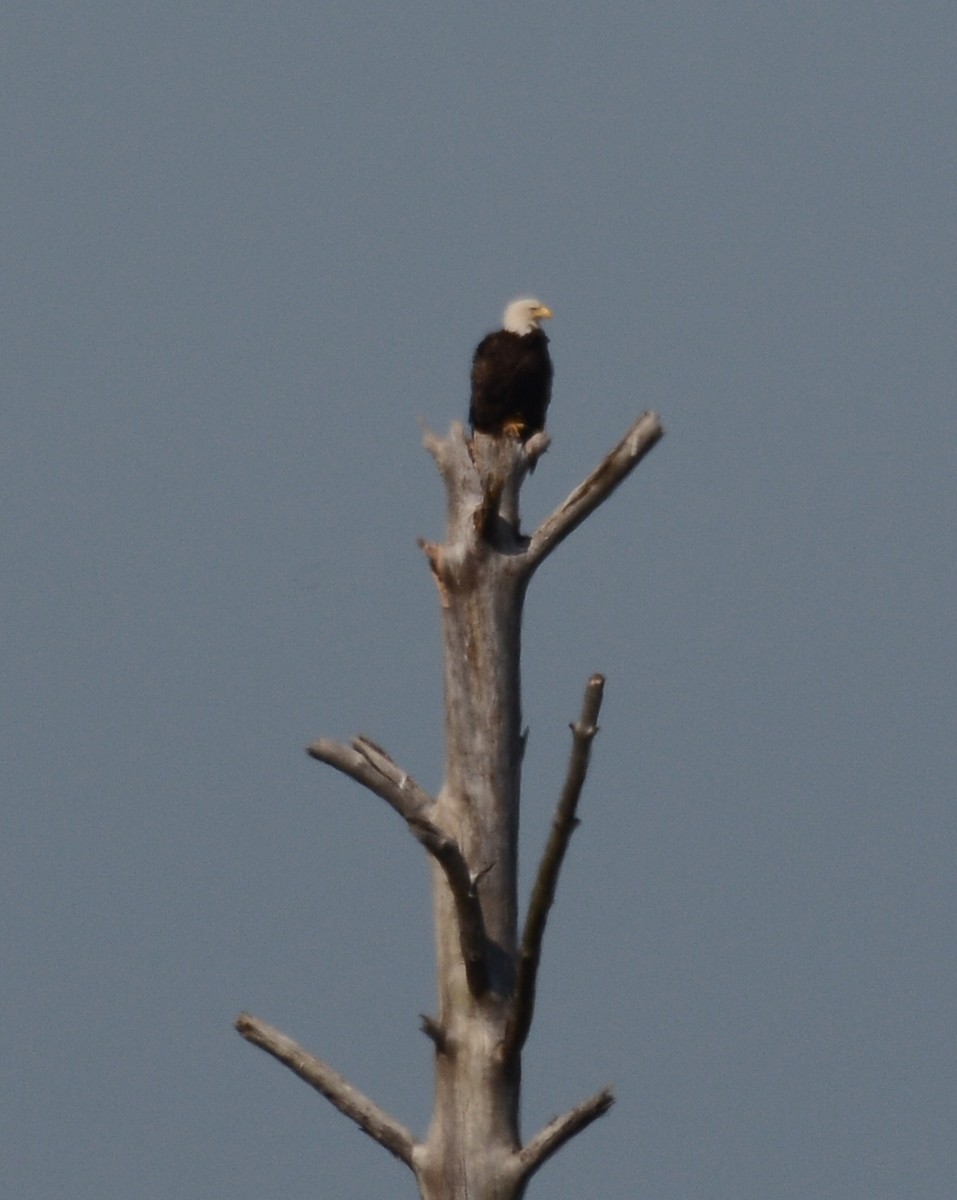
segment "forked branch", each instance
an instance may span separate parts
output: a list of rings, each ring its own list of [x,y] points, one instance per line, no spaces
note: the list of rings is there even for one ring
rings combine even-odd
[[[523,570],[529,574],[618,487],[653,446],[662,438],[664,431],[658,415],[648,411],[640,417],[621,441],[598,466],[541,525],[531,538],[526,552],[522,559]]]
[[[366,737],[358,736],[349,746],[321,737],[307,748],[311,757],[334,767],[363,785],[388,803],[406,822],[412,834],[442,867],[454,899],[458,921],[461,950],[471,992],[477,996],[483,994],[488,987],[487,940],[483,916],[474,877],[457,842],[432,820],[435,804],[433,798],[399,767],[383,749]]]
[[[361,784],[385,801],[408,822],[429,818],[434,808],[434,799],[407,774],[400,769],[383,749],[367,738],[359,735],[348,746],[326,738],[319,738],[310,745],[307,751],[310,756],[333,767]]]
[[[591,744],[598,730],[597,722],[603,697],[604,677],[596,673],[587,682],[579,720],[570,726],[573,736],[572,748],[564,786],[556,807],[548,840],[539,866],[529,902],[517,966],[513,1005],[506,1033],[505,1051],[507,1059],[520,1052],[527,1038],[533,1019],[538,972],[547,917],[554,901],[559,874],[572,834],[579,823],[576,812],[589,765]]]
[[[326,1063],[305,1051],[291,1039],[266,1023],[247,1013],[242,1013],[234,1023],[236,1030],[249,1042],[260,1047],[286,1066],[328,1100],[364,1132],[410,1168],[415,1141],[411,1132],[394,1119]]]

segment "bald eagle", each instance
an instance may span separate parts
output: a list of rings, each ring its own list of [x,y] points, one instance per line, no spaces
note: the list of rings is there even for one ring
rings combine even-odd
[[[551,392],[553,371],[548,349],[549,340],[539,326],[540,321],[552,316],[551,310],[535,298],[525,297],[511,302],[504,311],[503,328],[484,337],[474,352],[471,369],[471,398],[469,418],[473,431],[496,435],[506,432],[519,436],[523,442],[543,429]]]

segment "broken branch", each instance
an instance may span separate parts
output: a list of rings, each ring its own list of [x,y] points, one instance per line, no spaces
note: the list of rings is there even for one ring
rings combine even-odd
[[[327,1064],[299,1047],[292,1039],[250,1014],[242,1013],[234,1023],[236,1030],[249,1042],[260,1047],[286,1066],[323,1096],[363,1131],[411,1169],[415,1142],[412,1133],[393,1118]]]
[[[519,1151],[518,1156],[521,1179],[527,1180],[542,1164],[565,1144],[608,1110],[615,1101],[611,1088],[605,1088],[560,1117],[556,1117]]]
[[[605,681],[603,675],[595,674],[587,682],[579,720],[570,726],[573,736],[572,748],[564,786],[556,807],[548,840],[539,865],[528,908],[517,967],[513,1006],[506,1034],[505,1057],[510,1058],[521,1051],[530,1030],[534,1012],[537,978],[547,917],[554,901],[560,870],[572,835],[578,823],[576,812],[588,769],[591,744],[598,730],[597,721],[601,706]]]
[[[421,819],[431,813],[435,803],[432,797],[394,763],[387,753],[369,739],[359,735],[348,746],[326,738],[319,738],[309,746],[307,751],[310,756],[333,767],[363,785],[384,800],[408,822]]]
[[[530,575],[541,562],[610,495],[638,464],[648,451],[662,438],[664,431],[658,415],[648,411],[640,417],[620,442],[599,465],[541,525],[531,538],[522,560],[522,570]]]
[[[475,996],[481,995],[488,987],[487,944],[484,920],[473,876],[457,842],[430,819],[436,803],[410,776],[401,770],[384,750],[366,737],[358,736],[349,746],[324,738],[319,738],[307,748],[310,756],[335,768],[362,784],[389,804],[406,822],[413,835],[442,867],[454,899],[458,919],[460,943],[470,989]]]

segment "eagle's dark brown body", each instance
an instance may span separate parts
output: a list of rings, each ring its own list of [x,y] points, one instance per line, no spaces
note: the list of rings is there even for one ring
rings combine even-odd
[[[507,430],[517,433],[523,441],[544,428],[546,411],[550,400],[553,371],[548,349],[549,340],[541,329],[535,328],[521,335],[504,329],[486,335],[474,352],[471,371],[471,400],[469,418],[473,431],[497,435]]]

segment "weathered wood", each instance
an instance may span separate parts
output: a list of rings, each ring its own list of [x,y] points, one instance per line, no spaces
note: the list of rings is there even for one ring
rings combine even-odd
[[[627,476],[664,432],[656,415],[646,412],[592,474],[528,537],[520,529],[519,496],[523,481],[550,442],[543,432],[523,444],[510,436],[467,435],[459,424],[443,439],[426,430],[425,441],[447,489],[445,541],[420,543],[434,575],[440,599],[445,701],[445,780],[433,799],[371,741],[359,736],[348,746],[321,737],[309,749],[310,755],[348,775],[394,807],[429,854],[433,880],[439,1015],[422,1017],[422,1026],[435,1048],[435,1102],[428,1134],[421,1142],[330,1068],[265,1023],[244,1014],[235,1024],[240,1033],[287,1065],[415,1172],[422,1200],[520,1200],[529,1178],[554,1152],[610,1108],[613,1097],[607,1088],[553,1121],[523,1146],[519,1126],[521,1053],[533,1016],[536,978],[546,920],[571,834],[597,723],[604,679],[596,675],[589,681],[580,719],[573,726],[573,750],[566,781],[535,883],[521,945],[518,941],[517,857],[523,736],[520,676],[521,626],[525,591],[537,567]]]
[[[525,547],[517,527],[517,488],[528,464],[519,441],[477,435],[469,442],[459,426],[446,440],[430,444],[446,486],[448,497],[446,540],[427,551],[441,597],[445,715],[445,780],[437,798],[438,821],[457,839],[474,872],[482,872],[477,884],[488,940],[488,990],[479,996],[468,985],[459,949],[453,898],[443,877],[433,869],[439,1015],[449,1051],[435,1058],[435,1109],[426,1142],[415,1151],[415,1168],[423,1200],[506,1200],[516,1194],[515,1158],[520,1148],[518,1062],[507,1062],[501,1052],[514,979],[517,929],[517,847],[521,749],[520,638],[524,583],[513,565]]]
[[[601,706],[605,681],[603,676],[595,675],[587,682],[580,719],[571,725],[573,744],[565,783],[554,814],[551,830],[532,889],[517,961],[516,979],[507,1029],[504,1054],[509,1057],[522,1051],[533,1020],[538,971],[547,918],[555,897],[559,873],[572,835],[579,822],[576,812],[587,772],[592,742],[598,731],[597,721]]]
[[[524,561],[525,569],[530,573],[621,484],[665,433],[657,413],[645,412],[599,465],[540,526],[531,539]]]
[[[308,749],[310,756],[343,772],[383,799],[405,819],[411,832],[441,867],[445,875],[456,910],[461,956],[473,991],[479,994],[488,986],[487,943],[482,910],[476,891],[474,878],[455,838],[436,823],[438,805],[409,775],[401,770],[384,750],[369,739],[359,736],[348,747],[327,738],[318,738]]]
[[[523,447],[517,440],[476,435],[469,440],[457,425],[445,440],[426,434],[426,445],[436,461],[447,490],[447,529],[444,543],[424,545],[440,594],[444,669],[445,733],[445,781],[437,799],[437,821],[454,835],[472,869],[483,871],[478,891],[489,941],[489,988],[483,995],[470,991],[459,950],[453,900],[445,880],[434,870],[439,1020],[447,1050],[437,1057],[433,1120],[425,1143],[415,1151],[415,1168],[424,1200],[516,1200],[532,1172],[566,1141],[609,1108],[612,1096],[606,1091],[548,1127],[522,1150],[519,1123],[521,1052],[531,1022],[541,941],[560,866],[572,830],[601,699],[602,677],[591,680],[575,737],[569,776],[540,873],[521,950],[517,944],[517,856],[521,765],[523,752],[520,674],[521,626],[525,590],[537,566],[622,481],[661,435],[659,419],[646,413],[607,458],[529,539],[520,530],[518,501],[521,483],[549,442],[543,435]]]
[[[361,1129],[406,1165],[412,1166],[414,1140],[412,1134],[326,1063],[310,1054],[281,1032],[248,1013],[242,1013],[234,1023],[236,1030],[248,1041],[261,1048],[281,1062],[326,1098]]]

